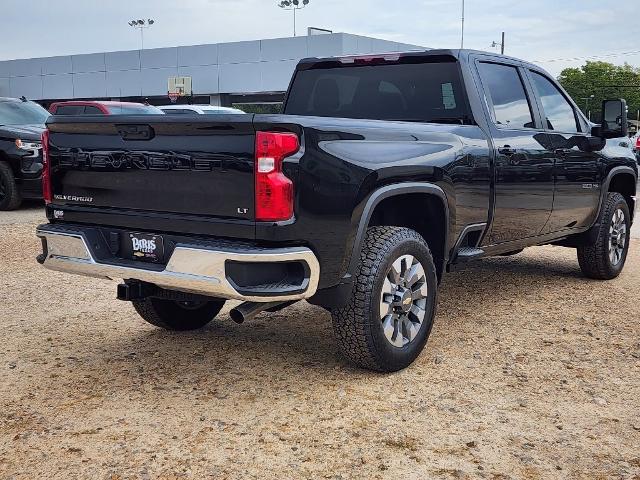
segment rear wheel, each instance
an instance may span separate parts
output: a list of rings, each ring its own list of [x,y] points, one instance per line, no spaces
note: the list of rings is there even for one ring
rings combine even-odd
[[[585,246],[578,247],[577,251],[579,264],[582,271],[589,278],[604,280],[616,278],[621,272],[625,264],[629,247],[630,229],[630,216],[629,207],[624,197],[619,193],[608,193],[600,218],[597,237],[593,243]]]
[[[345,356],[360,367],[387,372],[397,371],[409,366],[422,351],[430,334],[435,314],[437,281],[436,270],[429,248],[423,238],[413,230],[397,227],[375,227],[368,229],[352,294],[349,304],[332,312],[334,330],[340,347]]]
[[[15,180],[11,167],[6,163],[0,161],[0,211],[4,211],[13,210],[19,207],[22,202],[22,199],[17,186]]]
[[[140,300],[135,300],[132,302],[134,307],[137,312],[144,320],[153,325],[167,330],[180,331],[196,330],[203,327],[213,320],[224,306],[225,300],[199,301],[179,301],[150,297]]]

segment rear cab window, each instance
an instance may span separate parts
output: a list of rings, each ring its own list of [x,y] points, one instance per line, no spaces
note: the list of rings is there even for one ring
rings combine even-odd
[[[354,61],[350,63],[331,62],[321,63],[309,69],[297,71],[288,96],[284,114],[294,115],[432,123],[473,124],[459,65],[455,59],[447,57],[434,59],[422,58],[417,62],[401,61],[396,63],[367,65]]]

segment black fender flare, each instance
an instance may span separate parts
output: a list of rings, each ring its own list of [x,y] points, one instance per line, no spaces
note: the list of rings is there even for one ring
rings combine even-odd
[[[636,185],[637,183],[637,173],[632,167],[628,166],[618,166],[611,169],[602,183],[601,186],[600,198],[598,207],[598,211],[593,224],[591,228],[598,226],[599,224],[600,215],[602,211],[612,179],[616,176],[620,174],[631,174],[635,180]],[[635,212],[631,212],[632,218],[634,213]]]
[[[347,272],[348,275],[354,275],[356,271],[366,231],[373,213],[376,207],[381,201],[394,196],[416,193],[421,193],[437,197],[442,203],[445,215],[445,240],[444,252],[445,256],[443,264],[447,265],[449,258],[450,222],[450,211],[449,200],[443,189],[437,185],[432,183],[408,182],[409,183],[393,184],[384,186],[373,191],[369,196],[363,208],[355,235]]]

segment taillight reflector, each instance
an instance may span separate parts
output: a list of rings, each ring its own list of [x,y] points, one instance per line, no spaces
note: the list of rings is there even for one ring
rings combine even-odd
[[[293,188],[293,182],[283,174],[282,168],[284,159],[296,153],[300,147],[297,135],[293,133],[265,132],[256,132],[255,191],[255,216],[257,221],[281,221],[290,219],[293,215],[293,205],[294,201]]]
[[[49,131],[45,130],[42,134],[41,139],[43,160],[42,181],[43,197],[46,204],[52,203],[53,197],[51,178],[51,168],[49,156]]]

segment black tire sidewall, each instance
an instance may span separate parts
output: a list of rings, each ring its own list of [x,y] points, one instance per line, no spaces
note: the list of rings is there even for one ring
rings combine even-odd
[[[629,249],[631,237],[631,220],[629,208],[625,199],[620,195],[616,195],[616,201],[609,204],[605,223],[601,227],[601,233],[603,237],[602,241],[604,246],[603,253],[605,256],[606,264],[612,276],[618,276],[624,268],[626,261]],[[626,242],[621,260],[617,265],[613,265],[610,259],[608,246],[609,238],[609,231],[614,214],[620,208],[624,213],[626,229]]]
[[[435,266],[430,253],[425,244],[417,239],[410,238],[398,243],[384,258],[377,266],[377,274],[374,282],[369,305],[369,328],[378,358],[378,362],[385,370],[394,371],[407,367],[417,358],[424,348],[433,326],[437,302],[437,278]],[[386,275],[392,264],[400,257],[407,254],[413,256],[419,260],[424,269],[427,282],[428,292],[425,318],[416,338],[404,347],[400,348],[391,345],[384,334],[380,313],[379,301]]]
[[[21,202],[18,192],[14,176],[10,166],[4,162],[0,162],[0,183],[4,186],[5,192],[5,197],[0,200],[0,211],[5,210],[12,210],[18,207]]]

